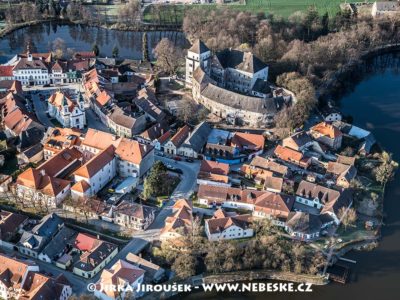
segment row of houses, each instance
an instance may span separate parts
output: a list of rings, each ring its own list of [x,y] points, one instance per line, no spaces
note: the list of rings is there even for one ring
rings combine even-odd
[[[85,135],[76,130],[61,128],[49,129],[48,133],[43,141],[43,158],[48,159],[36,168],[29,168],[19,175],[16,182],[17,195],[21,198],[41,203],[49,207],[55,207],[61,204],[66,197],[70,196],[74,199],[91,197],[96,195],[108,183],[117,176],[123,177],[142,178],[148,171],[154,163],[154,148],[149,145],[141,144],[134,140],[118,137],[112,134],[96,130],[89,129]]]
[[[92,108],[103,124],[104,124],[116,135],[130,138],[141,133],[148,128],[148,124],[161,123],[165,117],[165,113],[157,106],[157,100],[153,91],[144,86],[152,85],[152,76],[145,78],[141,76],[131,74],[131,80],[127,82],[118,82],[119,75],[109,69],[98,69],[94,68],[83,75],[83,82],[82,82],[86,98]]]
[[[249,159],[263,152],[265,143],[265,139],[263,135],[250,133],[238,132],[231,132],[224,130],[213,128],[206,122],[202,122],[192,129],[187,125],[182,127],[173,135],[162,144],[160,146],[160,150],[166,154],[173,156],[177,155],[192,158],[197,158],[216,161],[224,163],[233,164],[239,163]]]
[[[54,264],[61,269],[70,270],[77,275],[86,278],[91,278],[101,271],[115,256],[118,252],[118,246],[85,233],[80,233],[66,226],[61,218],[57,214],[53,213],[44,217],[30,229],[24,230],[17,245],[18,251],[23,254],[45,262]]]

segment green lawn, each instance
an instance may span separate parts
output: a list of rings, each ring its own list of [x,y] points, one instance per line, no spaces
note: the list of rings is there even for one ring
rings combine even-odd
[[[249,11],[253,13],[262,12],[267,14],[271,13],[277,16],[281,16],[286,18],[297,11],[304,11],[308,9],[308,7],[315,5],[321,15],[327,12],[331,16],[335,14],[340,10],[339,5],[345,1],[343,0],[246,0],[246,4],[242,5],[234,3],[225,5],[225,6],[236,10]],[[165,22],[170,23],[176,19],[182,20],[185,10],[197,7],[201,7],[211,9],[215,9],[219,5],[164,5],[161,15],[161,18],[165,20]],[[144,20],[148,22],[154,22],[156,19],[152,6],[148,6],[144,13]],[[361,2],[364,0],[351,0],[347,2]],[[372,0],[366,0],[369,2],[375,2]],[[176,14],[177,18],[174,18]]]

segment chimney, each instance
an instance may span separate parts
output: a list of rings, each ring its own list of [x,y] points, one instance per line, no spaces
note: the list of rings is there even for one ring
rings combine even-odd
[[[40,171],[40,175],[43,176],[45,176],[46,173],[44,169],[41,169]]]

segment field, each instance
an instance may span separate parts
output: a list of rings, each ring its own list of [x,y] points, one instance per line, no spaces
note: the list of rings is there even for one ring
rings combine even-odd
[[[331,16],[335,15],[340,10],[339,5],[345,1],[343,0],[246,0],[246,4],[242,5],[238,4],[228,4],[224,6],[235,10],[248,11],[253,13],[262,12],[268,14],[272,13],[272,14],[286,18],[297,11],[305,11],[311,6],[315,6],[321,15],[327,12]],[[164,22],[171,23],[175,20],[182,20],[185,10],[195,7],[201,7],[213,9],[219,6],[211,4],[213,5],[164,5],[161,13],[157,16],[151,5],[146,8],[144,14],[144,20],[148,22],[156,22],[161,19]],[[350,0],[349,2],[362,2],[365,0]],[[373,0],[367,0],[367,2],[373,2]]]

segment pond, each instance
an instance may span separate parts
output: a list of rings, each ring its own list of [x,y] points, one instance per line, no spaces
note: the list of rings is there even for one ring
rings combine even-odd
[[[15,55],[26,51],[26,47],[30,42],[32,51],[39,52],[47,52],[51,50],[53,41],[58,38],[64,40],[66,47],[78,51],[91,51],[93,44],[97,44],[100,50],[100,56],[112,56],[112,50],[116,45],[119,49],[119,55],[121,58],[142,59],[142,38],[143,32],[132,32],[107,29],[82,25],[63,24],[56,22],[48,22],[19,29],[7,35],[0,40],[0,63],[4,63]],[[148,47],[150,55],[157,44],[162,38],[166,37],[179,46],[186,46],[187,42],[183,33],[181,32],[152,31],[147,33]]]

